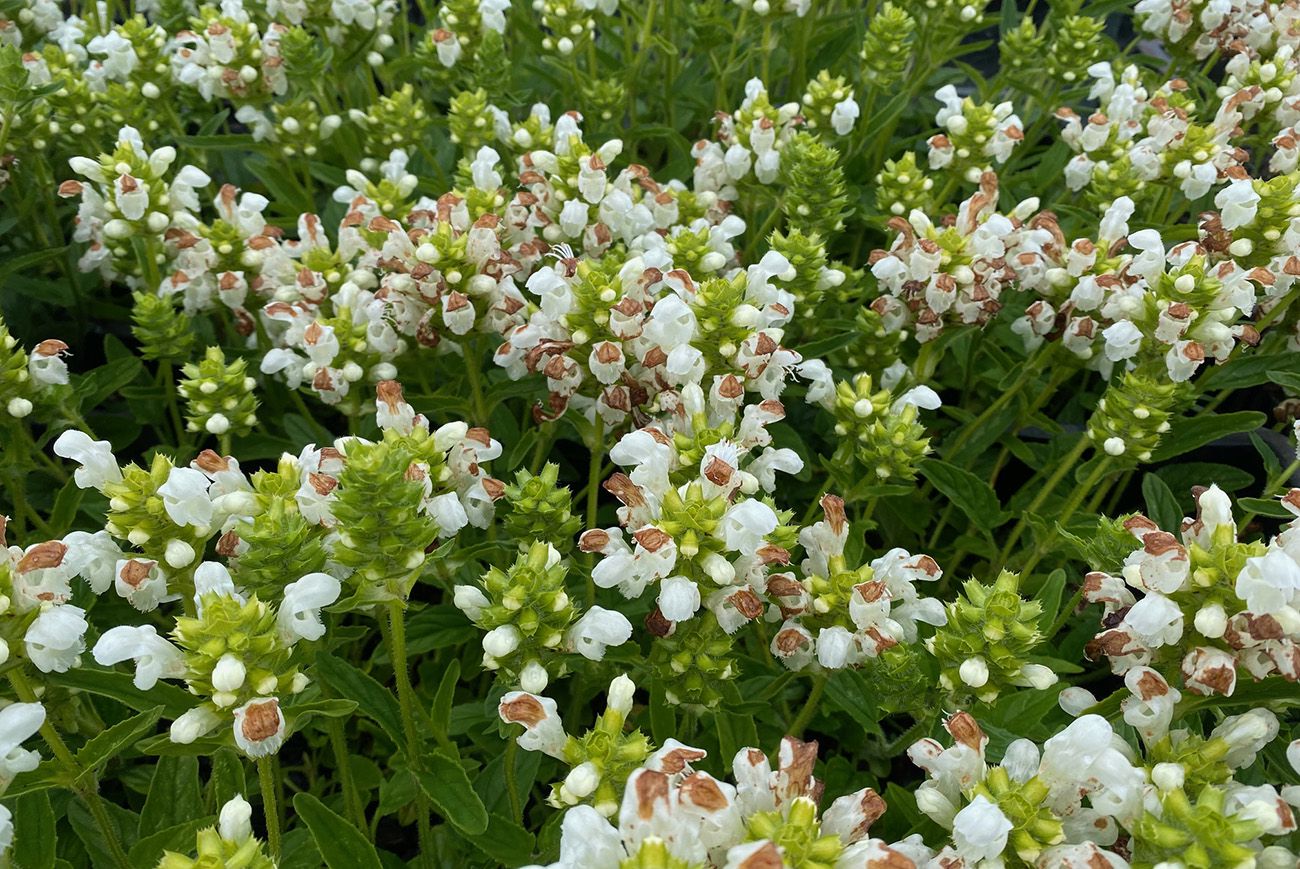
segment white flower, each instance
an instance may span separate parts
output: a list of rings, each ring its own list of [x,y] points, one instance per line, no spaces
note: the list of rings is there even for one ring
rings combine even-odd
[[[673,576],[661,581],[659,594],[657,602],[661,613],[667,620],[675,622],[689,619],[699,610],[701,603],[701,596],[698,588],[692,580],[682,576]]]
[[[286,724],[277,699],[271,697],[254,699],[235,709],[233,731],[236,744],[248,757],[257,758],[272,755],[278,751],[284,739]]]
[[[977,795],[974,800],[957,813],[953,820],[953,844],[963,859],[973,865],[985,860],[996,860],[1006,848],[1009,833],[1014,826],[998,806],[982,795]]]
[[[1120,362],[1133,357],[1137,353],[1142,340],[1142,333],[1135,324],[1128,320],[1122,319],[1103,330],[1103,336],[1105,340],[1105,352],[1107,359],[1113,362]]]
[[[156,562],[137,559],[125,559],[117,562],[114,583],[116,592],[143,613],[156,609],[160,602],[167,599],[167,584],[165,575]]]
[[[860,114],[860,108],[854,99],[850,97],[836,104],[833,109],[830,120],[832,127],[839,136],[846,136],[851,132]]]
[[[252,813],[251,805],[240,794],[236,794],[233,798],[223,805],[219,815],[218,826],[219,835],[223,840],[237,844],[241,844],[249,839],[252,835],[251,819]]]
[[[1254,221],[1261,198],[1256,191],[1252,179],[1246,178],[1233,181],[1216,195],[1214,202],[1216,207],[1220,209],[1222,226],[1227,230],[1233,230],[1249,224]]]
[[[324,634],[325,628],[320,619],[321,609],[334,603],[341,592],[341,584],[337,579],[323,572],[308,574],[285,586],[283,600],[278,608],[277,619],[281,635],[289,645],[299,639],[318,640]]]
[[[109,441],[94,441],[85,433],[71,429],[62,433],[54,444],[53,450],[60,457],[72,459],[83,466],[74,472],[75,484],[81,488],[94,488],[102,491],[105,484],[121,482],[122,475]]]
[[[522,724],[526,730],[518,739],[519,745],[526,750],[542,752],[558,759],[564,760],[564,748],[567,738],[557,710],[556,702],[552,699],[520,691],[504,694],[499,704],[499,715],[503,722]]]
[[[602,660],[607,646],[620,645],[630,639],[633,627],[623,614],[594,605],[568,630],[568,642],[577,652],[590,660]]]
[[[215,729],[221,722],[219,716],[209,708],[205,706],[201,706],[190,709],[174,720],[169,731],[170,741],[177,744],[190,744]]]
[[[774,510],[762,502],[752,499],[747,499],[731,506],[723,516],[720,525],[727,550],[751,555],[764,544],[764,538],[775,530],[778,524],[778,518]]]
[[[41,672],[64,672],[76,665],[85,646],[84,636],[88,626],[83,609],[71,605],[62,605],[44,608],[28,628],[24,640],[27,656]]]
[[[1250,612],[1259,615],[1275,612],[1285,606],[1293,605],[1300,593],[1300,566],[1283,549],[1273,546],[1264,555],[1247,559],[1243,568],[1236,579],[1235,592],[1245,603]]]
[[[23,749],[21,743],[33,736],[43,724],[46,718],[44,707],[39,703],[25,703],[17,702],[0,709],[0,788],[5,787],[17,774],[34,770],[40,762],[40,755],[35,751]]]
[[[169,518],[178,525],[206,529],[212,521],[213,509],[208,493],[210,481],[202,472],[191,468],[174,467],[170,471],[167,481],[158,489],[158,494],[162,497],[164,508]]]
[[[166,639],[160,636],[152,625],[136,626],[115,626],[104,633],[95,644],[92,654],[95,661],[103,666],[112,666],[127,660],[134,660],[136,668],[133,684],[142,691],[149,691],[160,678],[182,678],[186,672],[185,660],[181,651]]]

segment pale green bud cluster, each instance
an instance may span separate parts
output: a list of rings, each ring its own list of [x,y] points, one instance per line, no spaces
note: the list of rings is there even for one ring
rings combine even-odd
[[[145,292],[134,292],[133,296],[134,304],[132,310],[132,333],[138,342],[140,355],[146,359],[173,362],[189,358],[195,340],[191,318],[179,309],[179,297],[175,295],[161,295]]]
[[[746,821],[748,841],[769,840],[780,849],[785,865],[805,869],[833,869],[845,847],[839,835],[822,833],[816,801],[807,796],[798,796],[787,806],[780,810],[754,813]]]
[[[1014,687],[1048,687],[1056,681],[1056,675],[1047,667],[1029,663],[1028,658],[1044,638],[1038,624],[1043,611],[1037,601],[1026,600],[1019,595],[1019,575],[1004,570],[991,586],[972,579],[963,584],[963,593],[947,607],[947,624],[936,629],[936,634],[925,643],[940,665],[939,683],[960,702],[972,698],[991,703],[1005,690]]]
[[[876,177],[876,206],[883,213],[895,216],[904,216],[917,209],[927,211],[931,205],[931,193],[934,180],[918,165],[915,153],[909,150],[898,160],[886,160],[881,170]]]
[[[156,869],[275,869],[276,865],[266,854],[262,842],[252,836],[240,842],[223,839],[215,828],[206,828],[197,832],[195,856],[191,857],[167,850]]]
[[[862,74],[865,84],[875,88],[886,88],[902,80],[911,61],[916,22],[904,7],[887,1],[867,23],[867,31],[859,56],[863,64]]]
[[[484,145],[490,144],[495,138],[494,123],[486,91],[480,89],[462,91],[451,98],[447,117],[451,142],[460,146],[463,151],[472,153]]]
[[[1067,15],[1056,27],[1047,53],[1047,69],[1050,76],[1066,85],[1074,85],[1084,77],[1088,68],[1100,57],[1104,47],[1105,20],[1081,15]]]
[[[386,157],[391,150],[413,148],[424,140],[425,134],[433,120],[423,102],[417,97],[413,86],[408,83],[390,93],[382,95],[372,102],[365,111],[352,110],[352,119],[364,128],[368,134],[367,153]]]
[[[179,383],[177,390],[186,403],[185,413],[188,431],[201,431],[220,436],[230,434],[241,436],[248,434],[257,423],[256,410],[258,403],[253,394],[256,380],[247,374],[246,359],[239,358],[227,363],[221,347],[211,346],[206,349],[204,359],[197,363],[187,363],[182,369],[184,377]]]
[[[355,441],[348,443],[345,467],[339,475],[334,510],[339,536],[332,552],[336,561],[353,571],[348,581],[354,592],[353,603],[358,606],[405,599],[425,562],[426,551],[438,535],[438,522],[421,509],[431,483],[436,488],[450,473],[445,464],[430,456],[413,439],[424,430],[418,430],[407,438],[390,429],[378,443]],[[430,447],[433,439],[425,433]]]
[[[831,76],[829,70],[823,69],[808,84],[801,100],[802,110],[807,128],[829,135],[836,135],[831,118],[836,105],[847,99],[852,100],[855,92],[843,76]]]
[[[621,117],[626,103],[626,89],[621,81],[614,77],[593,77],[582,80],[580,87],[579,99],[582,106],[584,117],[593,122],[602,122],[596,125],[603,129],[612,122],[618,121]]]
[[[575,537],[582,529],[582,519],[572,513],[572,495],[569,489],[558,484],[559,465],[548,461],[539,475],[534,475],[522,468],[517,472],[514,482],[505,487],[504,499],[509,508],[502,517],[505,528],[511,537],[519,541],[521,550],[528,548],[525,541],[545,539],[563,555],[572,549]]]
[[[657,624],[653,614],[647,621],[647,629],[657,637],[652,646],[651,663],[665,688],[666,698],[671,704],[703,709],[715,708],[722,698],[721,686],[739,676],[739,668],[735,656],[733,639],[724,631],[711,611],[702,611],[688,621],[665,625]]]
[[[1159,798],[1159,814],[1148,811],[1133,825],[1130,846],[1133,856],[1130,864],[1136,869],[1147,869],[1172,863],[1192,869],[1214,869],[1218,867],[1254,865],[1257,851],[1248,845],[1265,830],[1258,820],[1225,813],[1226,796],[1223,790],[1208,786],[1199,791],[1194,804],[1183,787],[1166,790]]]
[[[835,432],[841,439],[833,460],[844,467],[856,463],[867,474],[881,481],[906,481],[915,477],[919,463],[931,450],[924,426],[918,421],[919,409],[915,404],[905,403],[896,409],[894,396],[889,389],[874,389],[872,376],[861,372],[850,381],[838,381],[831,411],[835,419]]]
[[[824,272],[828,263],[825,244],[816,233],[806,233],[792,226],[786,233],[774,232],[769,240],[770,249],[783,255],[795,271],[795,277],[790,280],[775,279],[781,287],[791,292],[799,306],[816,307],[827,289]]]
[[[596,25],[595,18],[579,3],[569,0],[534,0],[533,8],[541,14],[541,24],[546,33],[542,41],[542,48],[547,51],[555,51],[564,56],[570,55],[576,50],[583,47],[594,32]]]
[[[172,636],[184,652],[186,672],[184,678],[191,693],[208,700],[219,709],[231,709],[255,698],[302,691],[307,681],[290,662],[292,650],[282,638],[273,609],[253,595],[245,602],[234,596],[212,592],[200,595],[198,616],[178,616]]]
[[[299,484],[299,473],[290,460],[282,460],[278,472],[259,471],[251,478],[259,509],[250,521],[242,522],[233,530],[238,542],[246,546],[230,564],[232,575],[241,587],[254,591],[280,591],[288,579],[325,570],[327,555],[323,541],[325,530],[319,523],[308,522],[301,514],[294,496]]]
[[[1166,377],[1161,364],[1152,374],[1145,373],[1145,366],[1121,373],[1108,385],[1087,424],[1087,434],[1097,448],[1115,460],[1132,465],[1149,460],[1162,437],[1170,428],[1169,420],[1186,390],[1185,385],[1172,382]]]
[[[1045,805],[1050,793],[1050,787],[1036,775],[1023,782],[1013,780],[1004,766],[995,766],[990,768],[982,781],[974,787],[971,798],[981,795],[996,804],[1013,826],[1008,835],[1007,848],[1028,865],[1034,865],[1043,851],[1065,840],[1062,820]]]
[[[665,240],[665,250],[671,255],[675,267],[680,268],[692,275],[703,277],[708,274],[721,272],[727,265],[725,257],[710,247],[710,234],[708,228],[702,228],[694,231],[686,229],[677,232]]]
[[[518,684],[526,668],[541,666],[549,671],[558,669],[556,661],[562,652],[567,631],[577,618],[578,613],[566,591],[565,583],[568,567],[555,550],[546,543],[534,541],[505,572],[493,565],[482,577],[480,585],[486,599],[485,606],[481,599],[469,607],[471,619],[477,627],[489,634],[485,639],[485,665],[498,671],[509,684]]]
[[[569,735],[563,748],[564,760],[571,768],[564,781],[553,784],[550,802],[558,807],[587,803],[606,816],[616,813],[627,779],[641,766],[653,749],[651,742],[639,728],[625,733],[626,720],[631,709],[634,686],[626,676],[617,678],[611,685],[606,709],[597,719],[593,727],[580,737]]]
[[[673,855],[669,850],[667,843],[663,839],[653,836],[648,836],[640,842],[635,853],[620,862],[619,869],[705,869],[704,864],[693,863]]]
[[[147,469],[133,463],[122,468],[122,480],[105,482],[101,491],[109,500],[105,529],[116,538],[127,541],[139,549],[146,558],[179,569],[193,566],[197,554],[202,552],[211,531],[210,527],[189,524],[179,525],[169,514],[160,488],[166,484],[175,466],[169,458],[161,454],[155,454]]]
[[[843,228],[843,220],[850,209],[843,169],[839,162],[839,152],[812,134],[798,133],[782,149],[781,164],[781,177],[785,187],[782,199],[782,208],[789,226],[809,234],[815,233],[828,240]]]
[[[1039,74],[1042,56],[1047,47],[1047,37],[1035,23],[1032,16],[1025,16],[1018,26],[1002,35],[999,44],[999,56],[1002,71],[1011,74],[1012,80],[1019,85],[1035,85],[1035,76]]]

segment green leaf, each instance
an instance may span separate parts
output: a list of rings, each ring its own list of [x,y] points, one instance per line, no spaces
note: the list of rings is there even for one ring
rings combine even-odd
[[[1198,416],[1177,418],[1170,432],[1153,453],[1151,462],[1161,462],[1179,456],[1231,434],[1253,431],[1265,425],[1268,419],[1262,412],[1243,411],[1229,414],[1203,414]]]
[[[199,774],[199,762],[197,757],[165,756],[158,759],[144,805],[141,811],[140,832],[146,836],[185,823],[204,814]]]
[[[15,865],[21,869],[51,869],[55,866],[56,819],[47,794],[42,792],[26,794],[12,801],[14,830],[13,857]]]
[[[448,734],[450,728],[451,714],[456,686],[459,681],[461,669],[459,659],[453,658],[445,670],[433,701],[431,712],[431,719],[435,732],[444,736]]]
[[[167,717],[174,719],[194,706],[192,696],[176,686],[160,681],[147,693],[135,687],[131,675],[86,664],[67,672],[46,674],[45,679],[52,684],[71,689],[92,693],[115,700],[136,711],[146,711],[160,706]]]
[[[383,869],[373,844],[345,819],[325,806],[319,799],[308,793],[303,792],[296,795],[293,800],[294,810],[307,826],[328,869]]]
[[[424,755],[429,770],[413,770],[422,790],[443,817],[467,835],[476,835],[484,832],[488,825],[488,816],[482,801],[474,790],[467,774],[459,761],[441,750]]]
[[[987,532],[1000,524],[1002,513],[1001,506],[995,493],[984,480],[965,470],[937,459],[927,459],[920,464],[920,473],[964,513],[973,524]]]
[[[340,699],[325,699],[286,707],[284,711],[286,716],[288,729],[290,733],[299,731],[304,724],[315,717],[330,718],[340,718],[349,716],[357,709],[358,705],[355,701]]]
[[[468,839],[485,854],[502,866],[515,867],[529,863],[532,859],[535,840],[533,834],[511,820],[497,813],[489,815],[487,830],[479,834],[467,835]]]
[[[381,783],[379,790],[379,797],[378,816],[383,817],[398,811],[415,800],[420,795],[420,786],[409,769],[401,768],[395,770],[392,776]]]
[[[846,713],[861,727],[868,733],[883,736],[883,731],[879,723],[882,713],[873,701],[875,694],[870,685],[867,677],[861,670],[834,670],[826,684],[826,696],[833,706]]]
[[[1041,607],[1041,613],[1039,621],[1039,628],[1045,634],[1050,630],[1057,617],[1066,583],[1066,573],[1064,569],[1058,568],[1049,575],[1041,588],[1035,596]]]
[[[166,851],[188,854],[194,849],[196,834],[206,827],[214,826],[217,817],[211,815],[198,815],[161,829],[145,826],[142,819],[141,832],[147,834],[131,847],[129,855],[131,865],[143,867],[156,866]]]
[[[1142,490],[1148,516],[1162,529],[1170,530],[1178,528],[1183,513],[1176,497],[1166,482],[1154,473],[1145,473],[1142,483]]]
[[[1288,519],[1293,517],[1292,513],[1283,506],[1278,500],[1248,497],[1237,499],[1236,505],[1242,509],[1258,515],[1274,518]]]
[[[82,401],[82,407],[95,407],[111,395],[134,381],[143,371],[143,365],[138,357],[128,356],[109,361],[76,379],[75,389]]]
[[[79,767],[86,773],[97,769],[119,754],[132,747],[145,736],[152,733],[163,711],[162,705],[119,722],[96,736],[81,747],[76,756]]]
[[[317,655],[315,667],[320,678],[338,696],[350,698],[356,702],[358,711],[376,722],[399,749],[404,751],[405,742],[399,706],[391,691],[367,674],[339,658],[326,654]]]
[[[86,491],[78,486],[74,479],[69,479],[57,495],[50,513],[49,521],[50,527],[61,532],[71,528]]]

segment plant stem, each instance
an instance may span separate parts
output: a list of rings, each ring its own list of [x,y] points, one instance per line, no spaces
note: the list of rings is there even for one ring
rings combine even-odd
[[[595,418],[589,463],[586,493],[586,529],[592,529],[597,527],[599,485],[604,456],[604,420],[597,412]],[[595,602],[595,588],[591,573],[594,566],[594,554],[588,554],[587,598],[589,605]]]
[[[814,677],[809,694],[803,706],[788,730],[788,735],[798,738],[802,733],[818,710],[819,702],[824,691],[828,678],[824,673]]]
[[[999,557],[998,569],[993,574],[998,574],[1006,564],[1026,524],[1026,517],[1034,513],[1043,504],[1069,472],[1073,469],[1076,462],[1088,448],[1090,441],[1086,434],[1081,434],[1078,441],[1067,455],[1058,460],[1058,465],[1052,475],[1042,487],[1030,505],[1022,512],[1007,541]]]
[[[518,742],[515,736],[511,735],[507,743],[504,758],[504,766],[507,789],[512,818],[517,822],[522,823],[523,811],[518,785],[516,766],[518,751]]]
[[[340,783],[346,809],[357,829],[365,835],[369,830],[365,814],[365,810],[356,788],[350,765],[350,757],[346,744],[343,721],[331,717],[327,727],[329,737],[340,779]]]
[[[262,798],[264,819],[267,831],[268,846],[273,860],[279,861],[281,850],[281,827],[279,801],[279,778],[276,772],[274,755],[257,758],[256,765]]]
[[[55,756],[72,778],[71,788],[82,799],[104,837],[104,841],[116,865],[122,869],[131,869],[131,864],[122,845],[117,831],[98,792],[98,781],[93,772],[82,769],[74,755],[47,717],[40,727],[40,733]],[[27,679],[20,666],[10,670],[7,676],[18,698],[23,702],[31,703],[39,702],[33,687]]]
[[[415,718],[416,698],[410,676],[406,650],[405,626],[404,621],[405,605],[403,601],[395,600],[388,604],[389,629],[387,636],[390,657],[394,672],[409,763],[417,770],[421,765],[420,740]],[[418,837],[421,861],[427,861],[432,852],[432,843],[429,816],[430,807],[427,798],[421,795],[417,807]]]

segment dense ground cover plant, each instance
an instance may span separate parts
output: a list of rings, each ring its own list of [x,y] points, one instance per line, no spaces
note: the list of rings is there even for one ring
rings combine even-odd
[[[251,0],[0,1],[0,865],[23,867],[559,866],[580,869],[1296,867],[1300,846],[1300,466],[1293,429],[1300,412],[1300,3],[1253,0],[838,2],[834,0]]]

